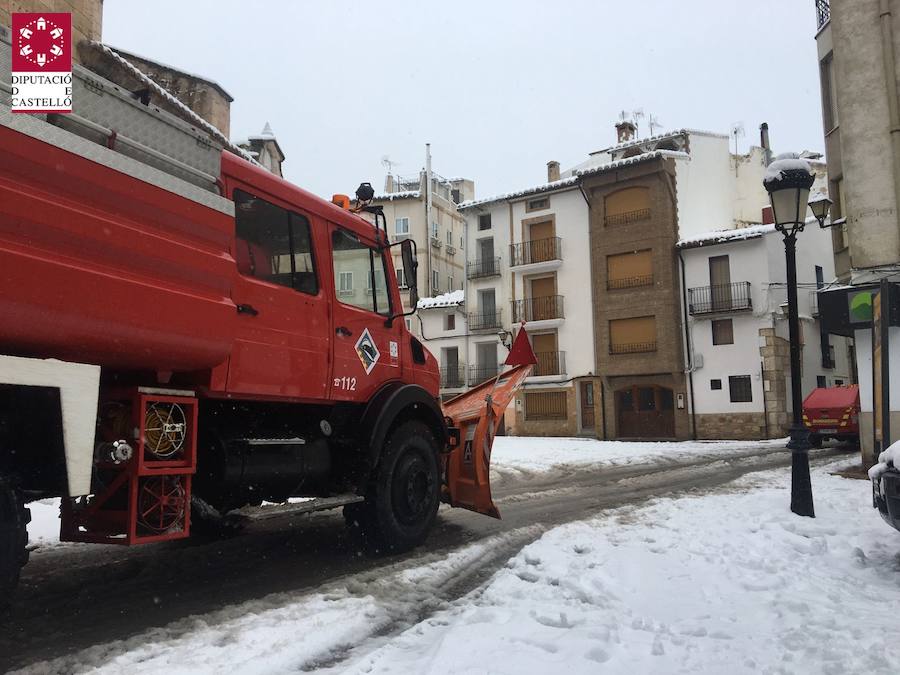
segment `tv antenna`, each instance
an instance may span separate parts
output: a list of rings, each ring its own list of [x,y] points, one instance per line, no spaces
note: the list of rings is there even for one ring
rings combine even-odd
[[[387,174],[393,174],[393,168],[399,165],[399,162],[392,161],[388,155],[383,155],[381,159],[381,163],[387,170]]]
[[[639,138],[639,132],[640,126],[646,116],[642,108],[638,109],[634,110],[632,114],[635,127],[636,127],[636,137]]]
[[[738,138],[745,136],[745,131],[743,122],[736,122],[731,125],[731,135],[734,140],[735,170],[736,176],[738,175],[739,157]]]
[[[650,136],[655,136],[655,129],[662,129],[662,125],[654,114],[650,113],[648,119],[648,124]]]

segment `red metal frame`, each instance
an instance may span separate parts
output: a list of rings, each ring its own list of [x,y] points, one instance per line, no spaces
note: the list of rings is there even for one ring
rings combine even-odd
[[[66,541],[131,545],[186,538],[190,531],[190,507],[192,475],[196,472],[198,403],[195,397],[148,394],[133,390],[130,394],[133,428],[138,430],[133,457],[127,462],[118,465],[110,461],[100,461],[97,466],[97,473],[114,472],[115,476],[110,482],[85,502],[77,503],[71,499],[63,500],[61,531],[61,540]],[[184,444],[175,459],[153,459],[147,452],[146,445],[145,412],[150,404],[169,403],[181,405],[185,412],[185,420],[188,427]],[[178,491],[161,489],[158,495],[160,518],[164,518],[167,507],[171,511],[172,504],[183,504],[181,528],[157,532],[141,523],[139,518],[148,516],[153,507],[140,514],[141,491],[157,478],[164,487],[167,477],[180,479]]]

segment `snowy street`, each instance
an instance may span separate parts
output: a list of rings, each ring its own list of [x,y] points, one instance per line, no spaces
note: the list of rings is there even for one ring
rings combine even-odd
[[[547,553],[529,553],[547,542],[592,528],[629,521],[635,530],[658,525],[658,519],[633,510],[650,498],[673,493],[705,494],[749,473],[788,465],[789,457],[781,443],[605,443],[575,439],[498,439],[495,460],[495,500],[504,518],[500,522],[460,510],[442,508],[436,529],[425,546],[402,556],[374,559],[361,555],[346,534],[339,511],[262,521],[230,540],[198,540],[130,549],[53,544],[48,538],[35,550],[14,603],[18,623],[0,637],[4,668],[32,667],[25,672],[72,672],[105,665],[134,672],[141,660],[147,673],[169,668],[161,661],[171,649],[196,653],[196,663],[178,656],[181,666],[215,672],[244,654],[266,653],[265,659],[250,656],[242,669],[248,672],[277,672],[288,668],[333,666],[340,671],[370,656],[379,668],[387,668],[392,658],[374,650],[411,639],[403,632],[424,620],[429,627],[445,611],[467,606],[488,587],[501,582],[525,555],[549,561]],[[867,519],[888,543],[890,535],[866,501],[866,482],[852,482],[863,499],[856,519]],[[524,577],[557,574],[545,566],[523,562]],[[840,455],[832,448],[813,455],[815,466]],[[622,602],[618,590],[603,601],[611,612]],[[559,603],[572,602],[567,590],[548,585],[559,592]],[[49,531],[46,508],[34,524]],[[723,527],[729,512],[719,505],[715,508]],[[58,632],[48,632],[47,614],[52,612]],[[221,647],[211,653],[196,650],[199,643]],[[565,622],[575,621],[575,610],[565,609]],[[592,561],[593,555],[574,554],[576,561]],[[652,548],[635,533],[638,548]],[[558,612],[547,620],[549,625],[562,621]],[[671,540],[664,550],[681,551]],[[272,631],[272,620],[288,629]],[[583,568],[570,577],[587,578]],[[772,505],[770,516],[784,515]],[[556,638],[538,635],[536,643]],[[615,655],[609,644],[600,651]]]

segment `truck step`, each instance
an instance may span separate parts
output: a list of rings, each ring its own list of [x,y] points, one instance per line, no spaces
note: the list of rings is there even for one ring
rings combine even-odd
[[[252,521],[260,521],[287,515],[296,515],[331,509],[364,501],[364,497],[353,494],[347,494],[324,498],[316,498],[296,503],[276,504],[257,507],[249,506],[230,511],[226,517],[231,518],[235,517]]]

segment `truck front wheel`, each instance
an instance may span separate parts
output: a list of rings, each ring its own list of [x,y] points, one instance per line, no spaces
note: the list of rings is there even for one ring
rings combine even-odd
[[[440,475],[437,444],[431,431],[423,422],[409,421],[400,425],[390,434],[364,504],[349,512],[362,528],[367,541],[376,552],[396,552],[410,549],[424,541],[435,520],[440,500]]]
[[[27,541],[27,524],[30,519],[30,511],[24,507],[20,495],[8,479],[0,477],[0,609],[6,606],[19,579],[20,570],[28,560]]]

